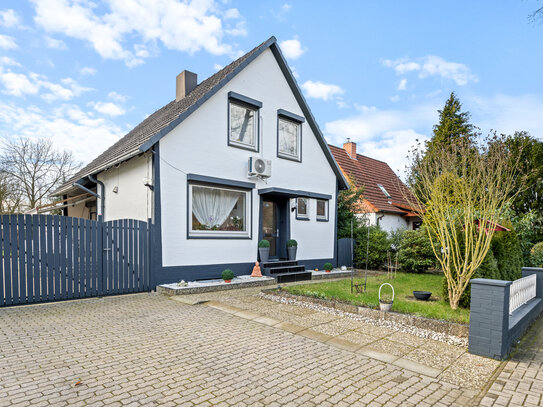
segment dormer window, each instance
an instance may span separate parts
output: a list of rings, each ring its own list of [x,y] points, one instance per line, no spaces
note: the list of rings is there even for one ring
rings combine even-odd
[[[391,199],[391,195],[388,192],[383,185],[379,184],[377,184],[378,186],[386,197],[390,199]]]

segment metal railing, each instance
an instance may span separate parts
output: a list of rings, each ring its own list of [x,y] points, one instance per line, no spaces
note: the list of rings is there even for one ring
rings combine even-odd
[[[537,278],[535,274],[513,281],[510,287],[510,294],[509,313],[512,314],[515,310],[519,308],[525,304],[536,296],[536,288]]]

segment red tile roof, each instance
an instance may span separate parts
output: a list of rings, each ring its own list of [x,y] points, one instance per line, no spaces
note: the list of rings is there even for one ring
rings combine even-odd
[[[364,188],[364,198],[371,211],[395,213],[400,215],[409,216],[415,215],[413,206],[408,200],[414,201],[414,197],[387,163],[359,154],[356,155],[356,159],[351,158],[349,154],[343,149],[335,146],[329,145],[330,150],[345,176],[358,186]],[[390,196],[390,198],[380,189],[379,184],[383,186]],[[405,198],[406,193],[410,197],[409,200]]]

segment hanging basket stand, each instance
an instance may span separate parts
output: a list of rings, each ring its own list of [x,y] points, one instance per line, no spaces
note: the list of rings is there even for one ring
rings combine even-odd
[[[391,311],[394,299],[394,295],[395,295],[393,286],[388,283],[384,283],[380,286],[379,291],[379,306],[381,311],[385,311],[386,312]],[[383,286],[384,286],[387,285],[391,287],[392,291],[392,299],[390,302],[386,302],[381,300],[381,290]]]

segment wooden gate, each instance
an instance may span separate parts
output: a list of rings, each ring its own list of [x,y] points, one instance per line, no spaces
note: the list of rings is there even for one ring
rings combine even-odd
[[[149,247],[149,228],[146,222],[128,219],[110,222],[97,221],[53,215],[0,215],[0,232],[2,256],[0,267],[0,306],[34,303],[142,291],[148,291],[150,286]]]

